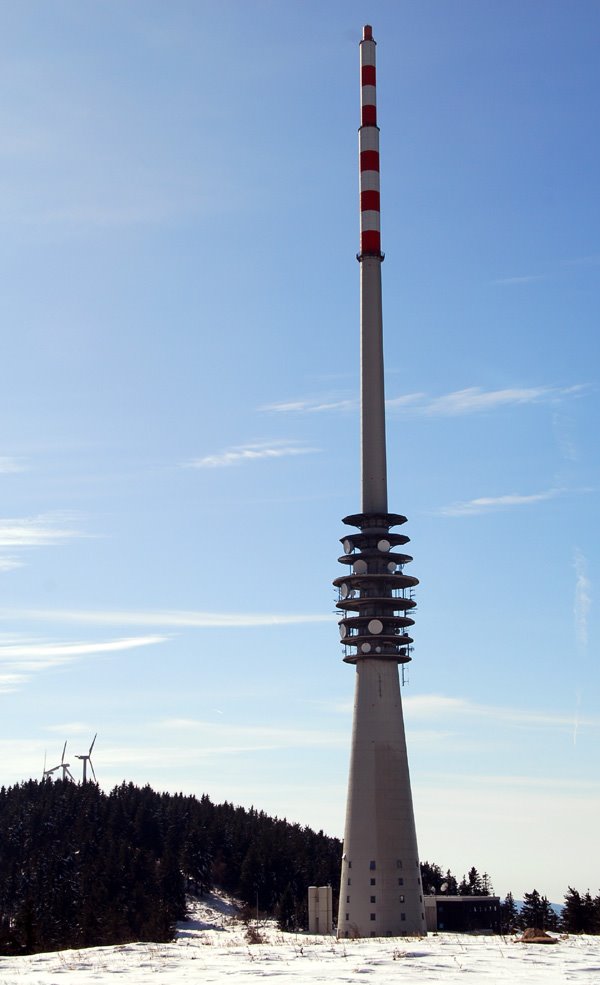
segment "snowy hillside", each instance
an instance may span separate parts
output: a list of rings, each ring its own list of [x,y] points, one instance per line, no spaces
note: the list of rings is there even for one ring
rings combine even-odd
[[[425,939],[380,939],[349,941],[280,932],[272,923],[250,925],[262,937],[259,943],[248,942],[248,928],[240,919],[233,901],[210,893],[202,902],[192,901],[188,919],[178,925],[177,939],[171,944],[133,944],[0,959],[0,985],[55,985],[60,981],[86,984],[114,980],[145,985],[162,981],[177,985],[181,982],[223,983],[232,978],[252,983],[276,976],[278,985],[321,982],[349,985],[400,982],[404,985],[426,985],[443,981],[445,985],[464,983],[465,972],[475,976],[471,981],[523,985],[556,985],[568,982],[595,983],[600,981],[600,937],[572,937],[560,940],[555,946],[525,945],[503,937],[475,937],[447,934],[431,935]]]

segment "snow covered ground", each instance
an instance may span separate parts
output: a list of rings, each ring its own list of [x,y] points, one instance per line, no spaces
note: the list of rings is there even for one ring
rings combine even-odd
[[[232,901],[211,895],[203,902],[192,902],[188,921],[179,924],[177,938],[172,944],[135,944],[17,957],[0,957],[0,985],[56,985],[61,982],[94,983],[113,980],[146,985],[153,983],[226,983],[228,979],[250,983],[272,978],[280,985],[327,982],[348,985],[376,985],[382,983],[463,985],[467,974],[475,985],[488,982],[526,985],[600,982],[600,937],[573,937],[562,939],[554,946],[516,944],[511,938],[466,936],[449,934],[430,935],[425,939],[376,939],[349,941],[280,932],[271,924],[257,926],[263,942],[252,944],[247,941],[247,928],[238,918]]]

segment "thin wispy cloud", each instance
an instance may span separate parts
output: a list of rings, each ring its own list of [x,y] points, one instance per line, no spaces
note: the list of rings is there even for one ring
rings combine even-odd
[[[596,254],[592,254],[565,260],[564,264],[568,266],[595,266],[600,265],[600,253]]]
[[[436,511],[436,515],[452,517],[463,516],[471,516],[505,510],[516,507],[525,506],[553,499],[563,494],[565,490],[552,489],[532,494],[519,494],[515,493],[493,497],[481,497],[443,507]]]
[[[420,392],[405,394],[386,399],[386,407],[389,409],[411,409],[426,406],[427,400],[427,394]]]
[[[103,642],[54,643],[34,641],[0,645],[0,691],[13,691],[27,682],[33,674],[69,664],[81,658],[100,654],[120,652],[165,642],[166,637],[158,636],[144,636],[120,639]]]
[[[11,693],[19,689],[20,686],[28,680],[27,675],[14,673],[8,673],[0,672],[0,693]]]
[[[202,469],[220,468],[263,460],[271,460],[294,456],[317,453],[320,449],[308,446],[299,442],[282,440],[269,442],[256,442],[232,447],[221,452],[190,461],[186,463],[187,467]]]
[[[467,699],[435,694],[426,694],[417,696],[408,696],[404,701],[407,718],[415,723],[420,721],[431,722],[437,725],[445,724],[445,720],[449,719],[454,723],[462,721],[466,718],[483,719],[517,727],[571,729],[573,725],[573,718],[572,714],[473,703]],[[600,717],[589,716],[580,720],[580,724],[595,729],[600,728]]]
[[[27,548],[62,544],[74,538],[85,536],[81,531],[67,525],[72,518],[65,514],[45,514],[30,517],[16,518],[0,518],[0,548]]]
[[[14,458],[5,456],[0,456],[0,474],[10,474],[25,471],[25,467],[20,462]]]
[[[525,284],[537,282],[547,279],[547,274],[531,274],[527,275],[513,276],[495,279],[491,283],[497,286],[505,286]]]
[[[415,392],[389,397],[386,401],[387,410],[427,416],[452,417],[497,410],[505,407],[547,402],[557,402],[567,397],[582,393],[587,387],[583,383],[568,387],[543,386],[531,387],[509,387],[501,389],[487,390],[479,386],[470,387],[437,396],[431,396],[423,392]],[[356,410],[359,405],[357,399],[305,398],[266,405],[258,409],[269,412],[300,414],[308,414]]]
[[[342,747],[347,744],[347,736],[344,728],[339,731],[295,728],[286,726],[236,725],[230,723],[181,718],[164,719],[158,726],[168,732],[181,733],[195,736],[194,749],[202,748],[206,754],[206,742],[216,752],[240,753],[255,750],[333,746]],[[203,737],[202,742],[198,742],[199,737]]]
[[[358,401],[354,398],[333,399],[319,398],[305,398],[302,399],[264,405],[257,409],[261,411],[280,413],[296,413],[300,414],[305,413],[309,414],[336,411],[352,411],[357,409],[358,405]]]
[[[482,412],[509,406],[536,403],[544,401],[555,401],[567,396],[575,395],[585,389],[582,384],[568,387],[552,387],[548,386],[507,388],[487,391],[480,387],[469,387],[430,400],[421,407],[422,412],[428,415],[455,416]]]
[[[552,420],[553,431],[556,439],[559,450],[563,458],[569,462],[576,462],[578,459],[578,451],[574,435],[574,419],[561,413],[554,413]]]
[[[0,557],[0,572],[6,572],[11,571],[17,568],[25,566],[21,560],[13,557]]]
[[[574,565],[576,576],[574,612],[577,642],[584,649],[588,647],[588,619],[591,606],[591,584],[587,574],[587,561],[580,549],[576,549],[574,555]]]
[[[293,625],[330,622],[334,619],[333,615],[314,614],[260,613],[217,613],[179,610],[153,611],[109,610],[83,610],[37,609],[15,610],[1,609],[0,619],[22,619],[75,624],[177,628],[246,628]]]
[[[89,733],[93,734],[93,729],[85,723],[76,721],[74,722],[67,722],[45,726],[45,730],[49,732],[55,732],[61,735],[76,735]]]

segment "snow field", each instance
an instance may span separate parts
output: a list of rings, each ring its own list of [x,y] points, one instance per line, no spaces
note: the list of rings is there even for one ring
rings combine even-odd
[[[477,937],[442,933],[422,939],[373,939],[341,942],[333,938],[280,932],[272,922],[252,922],[262,941],[253,945],[247,941],[248,927],[239,919],[234,901],[211,894],[203,901],[191,901],[188,920],[179,924],[176,941],[168,944],[141,943],[14,957],[0,957],[0,985],[56,985],[61,982],[80,984],[116,980],[138,985],[154,983],[215,983],[225,985],[232,978],[244,984],[271,978],[279,985],[326,983],[330,985],[375,985],[398,982],[404,985],[428,985],[432,983],[464,985],[466,975],[474,985],[490,982],[517,985],[557,985],[561,983],[600,983],[600,938],[581,936],[561,939],[553,946],[519,944],[509,937]]]

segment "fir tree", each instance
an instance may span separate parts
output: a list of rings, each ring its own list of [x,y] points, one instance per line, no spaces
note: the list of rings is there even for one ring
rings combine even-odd
[[[517,907],[511,892],[508,892],[506,896],[500,905],[501,931],[504,934],[512,933],[518,925],[519,919],[519,915]]]

